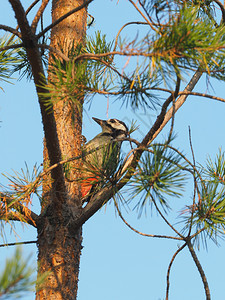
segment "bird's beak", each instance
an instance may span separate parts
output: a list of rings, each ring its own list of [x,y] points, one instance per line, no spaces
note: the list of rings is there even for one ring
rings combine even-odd
[[[93,117],[92,118],[93,120],[101,126],[102,126],[102,124],[106,121]]]

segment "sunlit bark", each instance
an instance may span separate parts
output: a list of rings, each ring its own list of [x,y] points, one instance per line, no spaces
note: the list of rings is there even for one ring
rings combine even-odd
[[[57,193],[53,189],[49,180],[43,188],[45,204],[43,202],[42,212],[43,216],[38,225],[38,247],[39,275],[47,271],[51,271],[45,282],[48,283],[36,293],[36,299],[76,299],[82,238],[82,229],[79,228],[75,230],[73,226],[73,219],[79,212],[81,208],[80,197],[80,191],[76,179],[78,172],[70,172],[70,168],[74,170],[79,167],[79,161],[75,160],[68,167],[69,170],[66,175],[70,180],[66,182],[67,195],[62,195],[63,202],[56,205],[57,201]],[[83,99],[79,98],[69,105],[66,105],[61,101],[54,105],[54,112],[56,123],[59,142],[63,159],[65,159],[79,155],[81,150],[82,109],[82,103]],[[52,29],[51,38],[51,46],[61,50],[67,55],[73,45],[84,42],[86,30],[86,22],[87,12],[85,7],[83,9],[67,18]],[[52,21],[53,23],[60,17],[71,10],[84,3],[84,1],[64,0],[53,0],[52,7]],[[44,148],[44,165],[48,166],[48,157],[46,147]],[[73,95],[76,96],[76,90]]]

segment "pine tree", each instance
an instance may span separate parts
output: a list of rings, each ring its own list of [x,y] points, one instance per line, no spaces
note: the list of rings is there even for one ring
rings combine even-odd
[[[225,100],[215,96],[194,92],[195,87],[203,74],[224,81],[224,62],[225,10],[221,1],[166,1],[162,0],[129,2],[140,15],[143,21],[134,21],[127,23],[116,33],[113,41],[108,42],[105,33],[96,32],[94,36],[88,36],[87,29],[93,22],[93,17],[87,13],[88,6],[93,0],[68,1],[64,0],[52,0],[52,23],[44,29],[41,24],[49,0],[35,1],[25,10],[20,0],[9,0],[13,10],[18,27],[12,28],[2,24],[0,29],[12,34],[10,37],[1,37],[0,52],[0,79],[10,81],[12,74],[18,71],[34,82],[43,122],[44,140],[43,167],[34,166],[32,173],[27,167],[21,174],[17,172],[12,176],[8,176],[9,186],[1,189],[1,220],[8,223],[18,221],[36,227],[38,235],[38,277],[46,276],[46,283],[37,288],[36,299],[76,299],[82,241],[82,225],[112,199],[119,216],[128,227],[141,235],[172,239],[183,243],[174,255],[168,268],[166,300],[169,296],[169,277],[172,264],[178,253],[187,246],[200,274],[205,288],[206,299],[210,299],[210,292],[207,280],[193,246],[210,238],[215,241],[224,235],[224,164],[224,153],[220,151],[214,163],[210,158],[204,166],[198,166],[193,155],[193,162],[173,146],[174,117],[189,95],[197,95],[221,101]],[[125,140],[130,148],[118,164],[117,168],[113,174],[99,170],[97,186],[90,195],[86,203],[81,196],[81,185],[87,179],[82,177],[83,140],[82,135],[82,117],[84,104],[94,102],[96,94],[108,96],[119,101],[133,110],[154,111],[156,116],[153,124],[145,134],[141,142],[129,137]],[[174,232],[174,236],[149,235],[135,230],[123,217],[120,206],[126,202],[123,196],[122,188],[128,186],[130,190],[129,203],[135,203],[139,214],[153,206],[160,216]],[[167,219],[164,212],[169,212],[170,204],[168,199],[182,196],[187,178],[192,179],[194,184],[192,203],[183,209],[182,230],[178,230]],[[127,39],[123,38],[123,29],[134,25],[135,32],[142,28],[142,34]],[[33,195],[37,195],[41,204],[41,212],[38,214],[29,209]],[[157,142],[156,138],[171,119],[171,124],[168,136],[163,142]],[[34,18],[28,23],[29,12],[39,5]],[[118,60],[121,56],[127,58],[126,66],[122,66]],[[129,134],[135,132],[135,124],[132,124]],[[215,8],[219,8],[220,16],[215,13]],[[182,88],[188,78],[188,84]],[[50,34],[50,41],[45,37]]]

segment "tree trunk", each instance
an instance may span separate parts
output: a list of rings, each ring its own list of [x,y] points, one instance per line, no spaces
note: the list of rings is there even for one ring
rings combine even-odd
[[[70,163],[66,177],[70,179],[66,184],[67,195],[58,196],[60,191],[54,191],[49,179],[43,186],[43,197],[42,214],[40,220],[37,225],[38,229],[38,277],[45,272],[49,272],[43,286],[36,292],[36,299],[76,299],[82,238],[82,228],[76,229],[73,228],[73,219],[79,212],[81,208],[80,193],[80,189],[76,179],[79,175],[74,169],[79,167],[80,162],[76,160]],[[78,98],[79,103],[76,101],[67,106],[63,100],[54,105],[54,112],[57,128],[59,142],[63,160],[80,155],[81,151],[82,108],[83,99]],[[87,10],[84,8],[67,18],[52,29],[51,38],[51,46],[59,49],[67,54],[73,45],[80,43],[84,43],[86,32],[86,28]],[[79,6],[85,2],[82,0],[52,0],[52,23],[66,13]],[[48,156],[46,147],[44,147],[44,166],[48,166]],[[76,95],[76,91],[74,91],[74,98]]]

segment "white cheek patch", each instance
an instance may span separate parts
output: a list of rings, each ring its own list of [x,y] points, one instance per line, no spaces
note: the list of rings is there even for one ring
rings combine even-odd
[[[127,132],[127,128],[123,125],[125,124],[120,123],[119,121],[115,120],[115,122],[111,123],[110,122],[111,127],[117,130],[121,130],[122,131]]]

